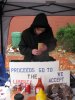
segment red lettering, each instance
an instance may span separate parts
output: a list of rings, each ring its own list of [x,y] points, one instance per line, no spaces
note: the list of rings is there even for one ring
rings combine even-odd
[[[23,83],[24,84],[31,83],[33,81],[31,80],[13,80],[13,84],[18,84]]]

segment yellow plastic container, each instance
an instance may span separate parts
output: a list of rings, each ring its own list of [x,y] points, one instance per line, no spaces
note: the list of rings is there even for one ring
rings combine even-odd
[[[36,93],[36,100],[47,100],[47,97],[45,93],[41,88],[38,93],[37,95]]]

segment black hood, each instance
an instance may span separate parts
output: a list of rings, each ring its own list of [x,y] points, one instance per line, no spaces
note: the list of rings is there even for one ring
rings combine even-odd
[[[48,23],[46,15],[43,13],[41,13],[37,15],[34,20],[31,26],[31,28],[39,27],[48,28],[50,27]]]

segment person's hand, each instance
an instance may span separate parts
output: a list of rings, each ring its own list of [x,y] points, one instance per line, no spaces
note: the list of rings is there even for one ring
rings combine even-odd
[[[46,45],[43,43],[42,42],[42,46],[39,48],[39,52],[40,50],[42,52],[47,50],[48,49]]]
[[[35,49],[33,49],[32,52],[33,55],[37,55],[36,56],[41,54],[42,53],[41,50]]]

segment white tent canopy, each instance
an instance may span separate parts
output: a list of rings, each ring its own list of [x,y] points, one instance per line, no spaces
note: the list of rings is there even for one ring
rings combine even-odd
[[[33,15],[35,15],[41,12],[47,13],[46,14],[51,16],[52,15],[54,16],[59,15],[63,15],[61,16],[65,15],[69,16],[67,15],[75,15],[75,3],[61,3],[57,2],[59,3],[52,1],[54,2],[50,1],[52,2],[44,0],[28,0],[26,1],[28,2],[23,2],[27,0],[1,0],[0,0],[0,11],[2,11],[0,15],[0,30],[1,28],[0,33],[1,34],[0,37],[1,43],[0,41],[1,45],[0,43],[1,47],[1,51],[4,55],[5,54],[5,50],[7,46],[7,40],[9,25],[10,21],[13,16],[21,16],[30,15],[28,16]],[[29,2],[31,1],[36,1],[34,2]],[[41,2],[36,2],[38,1],[43,1]],[[58,1],[60,0],[55,0]],[[75,1],[75,0],[71,0],[74,1]],[[67,1],[69,0],[65,0]]]

